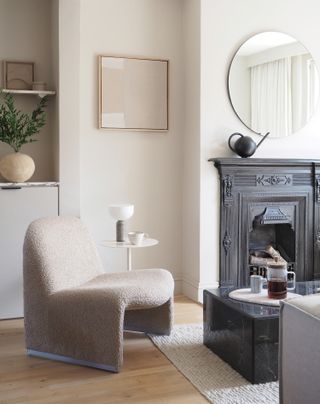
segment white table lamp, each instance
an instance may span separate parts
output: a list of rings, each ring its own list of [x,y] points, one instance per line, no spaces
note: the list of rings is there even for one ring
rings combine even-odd
[[[124,242],[125,240],[125,224],[124,222],[130,218],[131,218],[134,212],[134,205],[132,204],[120,204],[116,205],[111,205],[108,207],[111,215],[116,221],[117,219],[116,228],[116,241],[119,242]]]

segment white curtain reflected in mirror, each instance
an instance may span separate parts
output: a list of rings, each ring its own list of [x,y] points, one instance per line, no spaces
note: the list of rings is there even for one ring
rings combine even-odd
[[[290,58],[284,58],[278,60],[254,66],[251,67],[251,128],[258,133],[265,133],[269,131],[272,134],[279,133],[284,136],[292,133],[292,105],[291,101],[292,97],[291,90],[291,63]]]
[[[312,116],[316,108],[319,94],[319,81],[318,72],[314,61],[307,49],[293,38],[285,34],[274,32],[267,32],[253,36],[241,46],[234,58],[230,67],[228,83],[230,99],[235,111],[244,124],[257,133],[264,134],[270,131],[270,136],[275,137],[286,136],[297,131],[304,126]]]

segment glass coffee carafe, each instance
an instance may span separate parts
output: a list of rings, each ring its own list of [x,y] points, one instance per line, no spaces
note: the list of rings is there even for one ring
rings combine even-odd
[[[287,290],[295,290],[295,272],[287,270],[287,263],[277,263],[268,265],[267,270],[267,277],[268,297],[275,299],[283,299],[287,297]],[[292,287],[288,287],[288,273],[293,275],[292,281],[293,285]]]

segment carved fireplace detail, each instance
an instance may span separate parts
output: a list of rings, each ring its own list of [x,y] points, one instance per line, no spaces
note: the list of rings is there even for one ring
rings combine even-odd
[[[320,161],[286,159],[259,159],[218,158],[210,159],[218,170],[220,177],[220,284],[231,284],[244,287],[249,285],[249,275],[260,268],[251,264],[260,261],[249,257],[267,257],[264,252],[268,248],[280,254],[281,258],[287,261],[290,269],[295,271],[298,281],[320,278]]]

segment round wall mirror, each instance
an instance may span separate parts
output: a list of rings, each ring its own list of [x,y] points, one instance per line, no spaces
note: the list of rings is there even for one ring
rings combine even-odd
[[[319,80],[318,71],[313,58],[309,51],[293,37],[279,32],[265,32],[253,36],[245,42],[237,51],[230,65],[228,80],[228,90],[231,103],[240,120],[249,128],[260,135],[270,132],[270,137],[283,137],[295,132],[302,128],[309,121],[316,109],[319,95]]]

